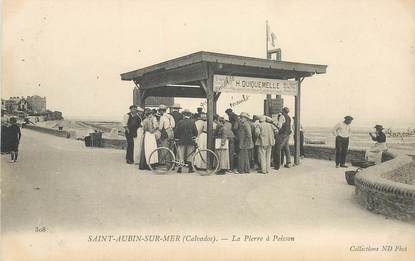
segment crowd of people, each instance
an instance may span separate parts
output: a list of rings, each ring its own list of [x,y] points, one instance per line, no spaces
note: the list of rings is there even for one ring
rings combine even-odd
[[[238,115],[231,109],[226,110],[226,118],[219,115],[214,115],[213,130],[215,141],[215,152],[218,157],[219,169],[217,174],[234,173],[244,174],[253,171],[265,174],[269,173],[271,167],[278,171],[283,165],[286,169],[292,167],[290,150],[288,142],[293,130],[293,121],[289,114],[289,108],[284,107],[281,113],[273,118],[262,115],[256,115],[250,116],[247,112],[242,112]],[[193,150],[195,142],[200,149],[207,149],[207,115],[200,107],[195,114],[186,109],[181,111],[180,105],[175,104],[168,113],[166,105],[160,105],[158,109],[143,109],[134,105],[130,106],[130,112],[124,116],[124,126],[127,143],[126,162],[130,164],[138,164],[140,169],[149,169],[149,164],[156,164],[157,157],[150,157],[151,153],[158,147],[167,147],[175,152],[177,160],[183,162],[190,161],[189,155]],[[193,172],[193,168],[189,166],[189,172]],[[172,147],[175,140],[177,148]],[[301,156],[305,155],[302,147]],[[182,172],[180,166],[177,171]],[[200,163],[194,162],[195,166]]]

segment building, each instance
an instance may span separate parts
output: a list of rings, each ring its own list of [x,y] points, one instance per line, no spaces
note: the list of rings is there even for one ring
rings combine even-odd
[[[19,106],[18,104],[21,99],[20,97],[10,97],[9,99],[4,101],[4,105],[5,109],[8,113],[12,113],[17,111]]]
[[[62,112],[56,111],[48,111],[44,113],[43,112],[45,119],[44,117],[45,121],[59,120],[63,120],[64,119],[63,116]]]
[[[32,109],[30,105],[27,101],[27,100],[22,97],[17,103],[17,109],[18,111],[27,112]]]
[[[27,96],[27,98],[26,99],[32,112],[35,113],[42,113],[46,112],[46,97],[41,97],[37,95],[32,95],[34,96]]]

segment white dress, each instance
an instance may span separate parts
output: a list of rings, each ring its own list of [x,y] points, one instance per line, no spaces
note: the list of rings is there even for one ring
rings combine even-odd
[[[207,123],[208,122],[199,120],[195,122],[196,127],[198,131],[198,136],[196,142],[200,150],[203,150],[207,149]],[[194,161],[194,165],[198,168],[206,169],[207,167],[207,155],[206,151],[202,152],[201,152],[195,156]]]
[[[137,136],[138,137],[134,138],[134,162],[138,164],[139,164],[141,155],[142,148],[142,144],[144,137],[143,129],[141,126],[137,131]]]
[[[143,121],[143,129],[146,130],[144,134],[144,145],[145,157],[147,164],[151,164],[158,163],[158,152],[156,151],[154,155],[152,157],[150,163],[150,155],[156,148],[157,150],[157,143],[155,134],[149,131],[154,130],[155,126],[154,127],[155,124],[153,118],[151,117],[152,118],[148,118]]]

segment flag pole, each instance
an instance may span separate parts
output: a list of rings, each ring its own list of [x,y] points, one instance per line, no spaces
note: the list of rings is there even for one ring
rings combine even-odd
[[[266,20],[266,58],[269,59],[268,56],[268,49],[269,33],[269,29],[268,20]]]
[[[272,116],[270,115],[271,111],[271,98],[272,98],[270,94],[267,94],[266,97],[265,107],[265,111],[264,114],[268,116]],[[271,59],[271,55],[268,50],[269,34],[269,27],[268,20],[266,20],[266,59]]]

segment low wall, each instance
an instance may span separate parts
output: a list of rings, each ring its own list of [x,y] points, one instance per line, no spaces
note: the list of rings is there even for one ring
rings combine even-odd
[[[72,138],[75,139],[76,137],[76,132],[74,131],[67,131],[63,130],[61,131],[49,128],[42,127],[34,125],[26,125],[24,128],[33,130],[44,133],[49,134],[60,137],[68,138]],[[121,149],[125,149],[126,147],[126,140],[112,139],[107,139],[103,138],[101,143],[101,147],[108,148]]]
[[[415,187],[414,183],[415,163],[411,156],[399,155],[395,154],[393,159],[378,165],[360,171],[355,177],[355,192],[358,202],[372,212],[381,214],[403,220],[415,220]]]
[[[44,133],[50,134],[55,136],[67,138],[71,138],[72,133],[64,130],[61,130],[63,131],[47,128],[34,125],[26,125],[24,128],[33,130],[38,131]]]
[[[102,147],[108,148],[121,149],[125,149],[127,147],[127,143],[126,140],[113,139],[109,139],[103,138],[101,143]]]
[[[335,148],[327,146],[321,145],[304,145],[304,153],[306,158],[311,158],[328,160],[330,161],[335,160]],[[365,150],[361,149],[349,149],[348,152],[346,160],[348,161],[355,160],[364,160],[365,152]],[[294,146],[290,146],[290,150],[292,154],[293,156],[294,154]]]

